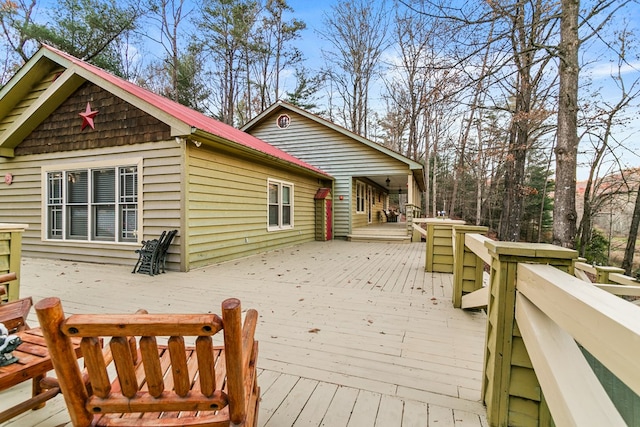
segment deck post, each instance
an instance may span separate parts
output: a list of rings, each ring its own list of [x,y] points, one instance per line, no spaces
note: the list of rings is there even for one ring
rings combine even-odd
[[[609,266],[593,266],[596,270],[596,283],[603,284],[607,284],[611,283],[609,278],[610,274],[615,273],[624,274],[625,270],[621,268]]]
[[[22,234],[28,228],[28,224],[14,224],[0,223],[0,274],[13,272],[16,273],[16,279],[11,281],[6,284],[7,296],[8,301],[14,301],[20,299],[20,274],[22,243]]]
[[[578,257],[576,251],[548,244],[485,241],[485,244],[492,258],[489,302],[487,310],[486,346],[484,360],[482,392],[483,400],[487,407],[487,415],[490,426],[506,426],[510,425],[529,426],[549,425],[550,415],[541,392],[540,386],[519,331],[515,318],[516,280],[517,263],[526,263],[549,264],[569,273],[573,272],[573,260]]]
[[[414,209],[414,205],[409,203],[405,205],[405,210],[407,235],[412,238],[412,242],[413,240],[413,233],[414,235],[413,227]]]
[[[423,221],[426,225],[427,234],[426,241],[426,253],[425,272],[453,273],[453,255],[452,230],[454,225],[464,225],[466,221],[435,218],[430,218]]]
[[[454,308],[461,308],[463,294],[472,292],[482,287],[483,273],[485,264],[483,260],[472,252],[465,244],[465,234],[472,233],[486,235],[488,227],[465,225],[453,225],[453,291],[452,300]]]

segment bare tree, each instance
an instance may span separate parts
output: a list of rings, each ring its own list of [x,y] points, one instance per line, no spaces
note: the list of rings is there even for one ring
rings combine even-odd
[[[285,0],[267,0],[262,17],[259,21],[259,26],[254,37],[253,54],[252,62],[255,68],[252,84],[257,88],[257,98],[256,105],[258,113],[265,109],[271,104],[282,97],[282,89],[281,74],[285,68],[294,67],[303,61],[303,55],[291,42],[300,37],[300,32],[307,26],[304,22],[294,18],[286,20],[284,14],[293,10]]]
[[[435,25],[430,25],[426,16],[397,12],[395,18],[394,37],[399,56],[399,61],[390,75],[393,79],[386,78],[387,93],[385,97],[393,103],[389,106],[406,120],[406,148],[399,150],[408,157],[418,160],[420,155],[424,153],[424,141],[421,142],[419,121],[425,106],[426,97],[429,82],[425,70],[430,64],[429,58],[433,57],[435,38],[432,33],[435,29]]]
[[[584,135],[581,139],[591,142],[593,150],[593,157],[590,163],[589,173],[583,198],[583,211],[578,231],[580,256],[584,256],[586,246],[591,239],[592,231],[592,218],[597,212],[597,201],[601,196],[598,186],[603,181],[598,178],[599,172],[606,154],[623,144],[615,140],[614,133],[615,129],[629,125],[630,119],[624,117],[625,112],[640,95],[640,78],[635,78],[629,82],[625,81],[624,70],[627,61],[629,32],[624,28],[619,31],[616,43],[618,52],[617,67],[612,75],[612,85],[617,87],[620,93],[617,101],[610,102],[613,97],[612,90],[608,89],[604,99],[597,99],[602,95],[598,92],[591,94],[583,102],[589,109],[590,114],[582,120],[582,128],[585,129]]]
[[[370,106],[370,98],[369,93],[372,82],[377,77],[380,67],[380,58],[387,46],[387,32],[388,21],[385,1],[378,3],[362,0],[351,0],[331,6],[331,12],[325,15],[324,24],[326,28],[320,35],[329,43],[331,49],[323,50],[324,57],[336,67],[329,73],[329,78],[335,85],[344,103],[341,114],[347,128],[366,137],[368,124],[367,118]]]
[[[199,27],[198,39],[214,67],[213,74],[215,82],[217,98],[215,105],[218,110],[216,116],[223,122],[231,125],[235,125],[235,115],[242,88],[241,81],[242,72],[247,70],[247,44],[257,17],[258,7],[257,2],[248,0],[205,0],[196,23]]]
[[[184,20],[190,14],[191,10],[185,10],[185,0],[150,0],[149,7],[150,13],[150,17],[157,25],[160,31],[159,39],[154,42],[161,47],[164,53],[161,59],[164,68],[169,76],[170,86],[164,91],[164,95],[178,102],[179,94],[179,76],[180,58],[183,45],[188,41],[188,34],[182,30]]]
[[[18,66],[27,61],[35,49],[36,45],[28,30],[33,23],[34,10],[37,4],[37,0],[19,0],[15,1],[6,1],[0,4],[0,27],[2,31],[3,40],[0,44],[7,53],[2,74],[0,74],[0,84],[6,80],[11,72]]]
[[[632,275],[633,257],[634,259],[636,241],[638,234],[638,230],[640,223],[640,186],[638,186],[638,190],[636,193],[636,197],[632,219],[622,264],[622,267],[625,271],[625,275]]]
[[[459,144],[458,157],[454,171],[453,184],[449,216],[454,217],[458,198],[458,190],[460,181],[460,177],[464,174],[465,166],[466,147],[471,135],[472,129],[476,128],[477,132],[477,153],[476,162],[480,163],[482,160],[482,140],[481,127],[477,125],[481,121],[482,115],[481,105],[487,96],[485,88],[489,85],[489,76],[493,73],[492,66],[489,62],[491,51],[491,42],[494,36],[494,21],[492,21],[488,32],[484,51],[479,69],[478,76],[474,76],[471,80],[476,82],[469,107],[468,115],[463,122]],[[482,197],[482,192],[484,180],[480,179],[476,179],[476,224],[480,225],[480,217]]]
[[[580,0],[561,0],[562,13],[560,20],[560,42],[558,46],[559,68],[560,83],[559,88],[557,142],[555,150],[556,158],[556,182],[554,204],[553,243],[560,246],[573,248],[575,244],[577,214],[575,206],[578,135],[577,131],[579,63],[578,53],[580,43],[578,22],[580,5]]]
[[[578,87],[580,66],[579,59],[579,49],[589,38],[602,37],[601,32],[617,11],[624,7],[630,0],[595,1],[582,11],[579,0],[561,0],[560,31],[560,41],[557,47],[557,56],[560,62],[559,67],[560,84],[559,89],[557,142],[555,151],[556,157],[556,182],[554,202],[553,243],[557,245],[571,248],[575,246],[577,216],[575,200],[578,144]],[[585,34],[581,35],[578,30],[585,27]]]

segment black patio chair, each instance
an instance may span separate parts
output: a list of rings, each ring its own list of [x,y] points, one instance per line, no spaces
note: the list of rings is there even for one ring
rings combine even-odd
[[[166,272],[166,261],[168,249],[171,244],[173,239],[179,230],[172,230],[163,235],[164,239],[161,237],[160,242],[159,240],[157,255],[154,261],[154,273],[157,274]]]
[[[139,254],[138,260],[131,273],[139,273],[148,274],[152,276],[155,274],[156,263],[160,242],[163,241],[167,232],[163,231],[159,239],[154,239],[146,241],[142,241],[142,247],[134,252]]]

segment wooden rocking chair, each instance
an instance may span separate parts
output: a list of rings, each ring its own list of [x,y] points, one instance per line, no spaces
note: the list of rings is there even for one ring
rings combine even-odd
[[[227,298],[222,304],[222,318],[214,314],[148,314],[144,312],[128,315],[78,314],[66,319],[59,298],[47,298],[37,303],[35,307],[69,413],[74,426],[183,426],[191,425],[256,427],[260,396],[256,372],[258,342],[253,339],[258,316],[256,310],[248,310],[242,325],[240,300]],[[81,345],[86,371],[84,376],[72,351],[70,337],[82,337]],[[214,348],[212,336],[224,329],[224,346]],[[185,336],[196,337],[195,347],[186,347],[184,341]],[[168,337],[168,345],[157,345],[155,337]],[[115,366],[115,377],[112,383],[109,378],[114,369],[108,369],[112,362]],[[108,345],[102,348],[102,337],[111,338]]]

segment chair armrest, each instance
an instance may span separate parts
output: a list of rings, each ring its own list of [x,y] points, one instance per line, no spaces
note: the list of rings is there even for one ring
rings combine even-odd
[[[0,323],[3,323],[10,332],[16,330],[23,330],[29,328],[26,319],[33,303],[31,297],[27,297],[0,305]]]
[[[1,274],[0,277],[0,284],[6,283],[11,281],[16,280],[17,276],[15,272],[8,272],[10,273]]]

